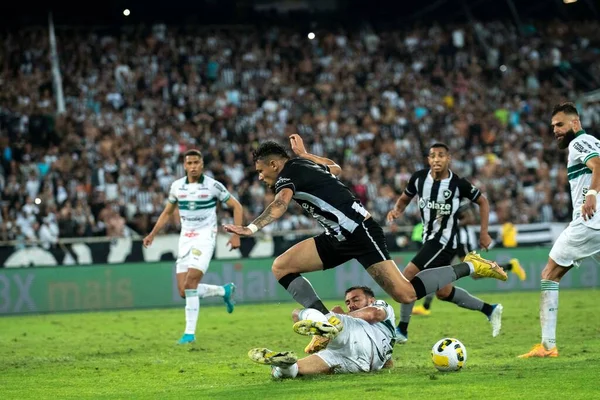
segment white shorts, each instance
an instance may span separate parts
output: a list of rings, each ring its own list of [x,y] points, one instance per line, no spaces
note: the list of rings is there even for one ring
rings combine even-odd
[[[364,320],[342,315],[336,314],[344,324],[343,331],[329,343],[326,349],[315,353],[336,373],[351,373],[366,372],[380,370],[388,359],[391,358],[391,350],[393,346],[384,343],[385,336],[379,332],[370,324]],[[375,343],[381,343],[376,346]]]
[[[213,255],[216,243],[216,237],[217,229],[212,227],[199,230],[189,231],[182,231],[179,239],[178,256],[176,263],[176,273],[186,273],[189,268],[197,269],[206,273]]]
[[[593,229],[581,223],[574,225],[569,225],[559,236],[553,246],[549,254],[550,258],[559,265],[564,267],[568,267],[574,264],[578,265],[580,260],[594,255],[600,252],[600,230]]]

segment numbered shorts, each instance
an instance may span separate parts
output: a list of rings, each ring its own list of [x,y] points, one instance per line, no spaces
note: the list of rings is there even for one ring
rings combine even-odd
[[[549,257],[559,265],[564,267],[568,267],[574,264],[578,266],[580,260],[600,253],[600,230],[593,229],[581,223],[574,225],[570,225],[559,235],[550,252]]]
[[[343,315],[335,314],[343,322],[344,326],[343,331],[329,343],[326,349],[315,353],[336,373],[354,373],[374,371],[382,368],[385,363],[391,356],[392,345],[384,341],[377,338],[385,339],[385,335],[375,331],[372,325],[363,320]],[[374,345],[374,341],[383,342],[378,346]]]
[[[214,252],[216,243],[216,229],[210,228],[211,229],[199,230],[192,232],[183,232],[179,239],[178,256],[176,263],[176,273],[186,273],[189,268],[197,269],[205,273],[208,268]]]

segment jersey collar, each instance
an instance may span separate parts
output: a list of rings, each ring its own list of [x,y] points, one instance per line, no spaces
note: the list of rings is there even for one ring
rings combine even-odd
[[[201,174],[200,178],[198,182],[199,184],[203,184],[205,178],[204,174]],[[189,181],[187,176],[186,174],[185,184],[189,184]]]
[[[575,137],[577,137],[581,135],[586,134],[585,129],[584,131],[583,129],[575,133]]]
[[[441,180],[442,181],[447,179],[451,179],[453,177],[453,173],[449,168],[448,172],[449,170],[449,175],[448,177]],[[433,177],[431,167],[428,172],[428,175],[432,177],[432,179],[436,180]]]

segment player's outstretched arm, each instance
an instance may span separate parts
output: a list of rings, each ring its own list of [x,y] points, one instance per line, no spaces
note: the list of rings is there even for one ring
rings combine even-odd
[[[240,202],[234,197],[230,196],[228,200],[224,203],[233,210],[233,214],[234,224],[240,226],[243,224],[243,208]],[[230,245],[230,250],[233,250],[239,248],[241,244],[239,235],[233,234],[227,244]]]
[[[300,157],[310,160],[318,164],[325,165],[328,167],[330,172],[335,176],[339,176],[342,170],[340,166],[332,160],[327,158],[314,155],[307,152],[304,145],[301,137],[297,134],[291,134],[290,137],[290,141],[291,147],[293,152]]]
[[[164,226],[172,216],[178,204],[174,203],[168,202],[163,211],[159,217],[154,227],[150,233],[143,239],[143,243],[144,247],[149,247],[152,243],[155,236],[161,231]]]
[[[357,318],[362,319],[372,324],[383,321],[387,318],[387,313],[385,309],[381,307],[373,306],[368,306],[348,313],[348,315]]]
[[[286,212],[293,195],[293,190],[286,188],[284,188],[276,194],[274,201],[266,208],[260,216],[255,219],[252,223],[247,226],[233,225],[224,225],[224,229],[228,232],[237,234],[241,236],[251,236],[259,230],[278,219]]]
[[[592,174],[590,186],[585,196],[585,201],[582,207],[582,217],[586,220],[591,219],[594,215],[597,209],[597,194],[600,189],[600,157],[596,156],[587,160],[586,165],[591,171],[592,169]]]
[[[399,218],[405,210],[408,205],[411,201],[413,197],[409,196],[405,193],[403,193],[397,201],[393,209],[388,212],[387,217],[387,222],[391,222],[395,219]]]
[[[484,195],[480,195],[476,201],[479,206],[480,218],[480,246],[487,250],[490,245],[492,240],[488,232],[489,218],[489,209],[490,211],[489,203],[487,199]]]

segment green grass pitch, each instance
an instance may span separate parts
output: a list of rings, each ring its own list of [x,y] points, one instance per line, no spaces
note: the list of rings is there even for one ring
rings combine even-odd
[[[197,333],[197,344],[184,346],[175,346],[184,326],[184,309],[169,309],[7,317],[0,318],[0,399],[171,399],[355,399],[552,399],[556,398],[581,399],[597,398],[600,366],[600,320],[597,306],[600,302],[600,290],[565,290],[560,293],[558,334],[559,358],[522,360],[515,358],[539,341],[539,293],[533,292],[480,294],[481,298],[491,303],[500,302],[504,305],[503,329],[500,337],[492,338],[489,323],[481,313],[468,311],[440,301],[434,302],[431,317],[412,317],[409,344],[395,346],[395,368],[381,372],[355,375],[332,375],[281,381],[272,380],[268,367],[252,363],[246,356],[251,347],[268,347],[275,350],[293,350],[301,355],[308,338],[293,333],[290,315],[294,303],[237,306],[233,315],[226,314],[224,306],[201,307]],[[429,356],[431,347],[437,340],[447,336],[456,337],[464,343],[469,354],[465,369],[457,373],[439,373],[434,369]],[[332,306],[341,302],[325,302]]]

